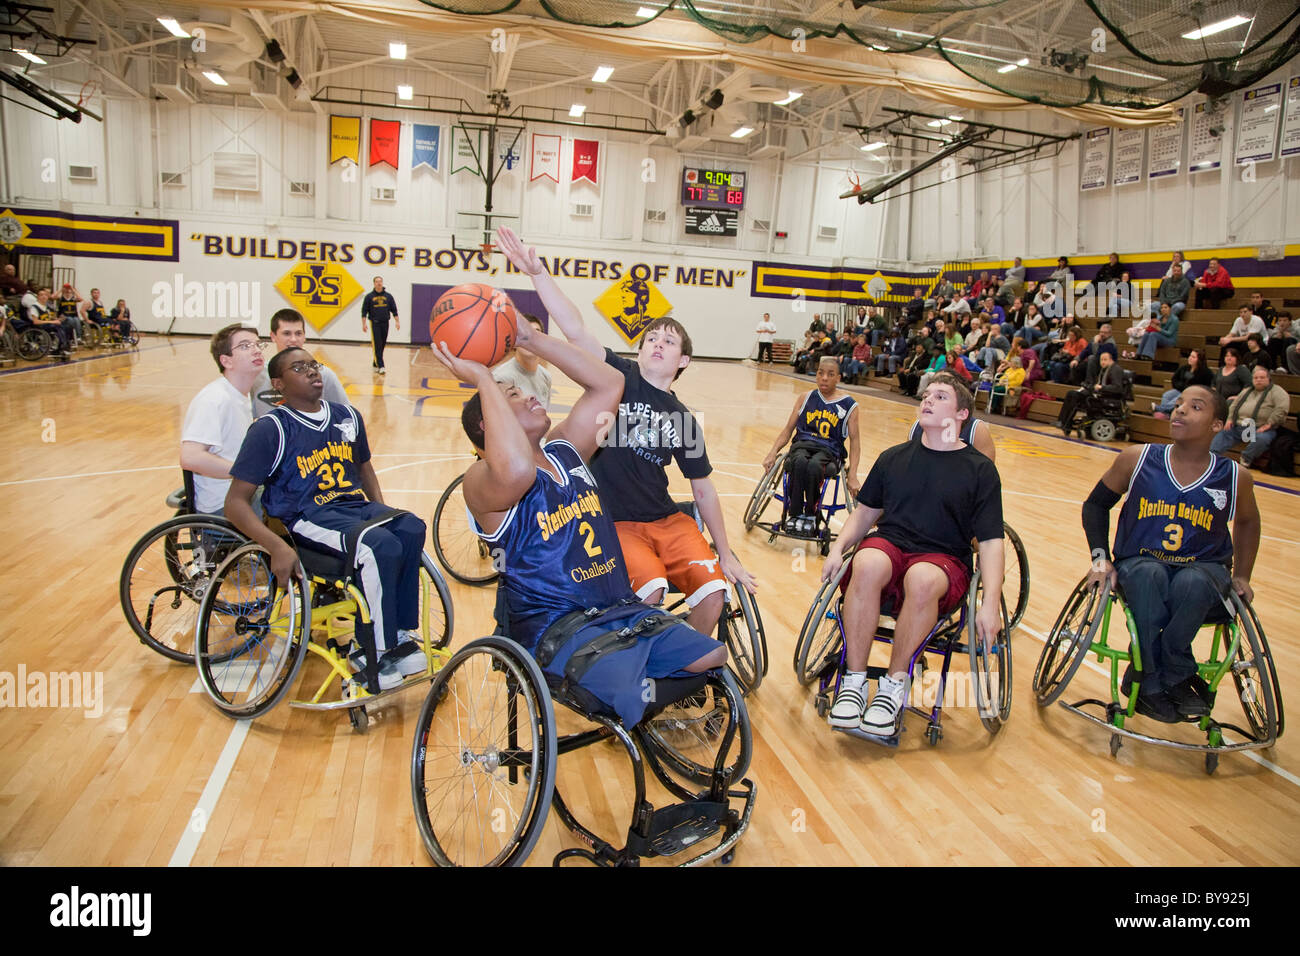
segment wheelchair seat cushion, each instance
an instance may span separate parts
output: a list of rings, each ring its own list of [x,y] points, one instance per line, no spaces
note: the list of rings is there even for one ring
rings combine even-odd
[[[663,679],[693,678],[685,667],[723,645],[659,610],[640,604],[629,604],[613,613],[601,615],[594,623],[580,624],[571,637],[565,638],[545,664],[538,658],[556,701],[589,716],[598,713],[616,716],[629,728],[643,720],[648,709],[659,704],[658,683]]]
[[[311,576],[323,578],[330,581],[347,579],[351,571],[345,556],[333,551],[320,548],[307,539],[294,535],[293,541],[304,570]]]

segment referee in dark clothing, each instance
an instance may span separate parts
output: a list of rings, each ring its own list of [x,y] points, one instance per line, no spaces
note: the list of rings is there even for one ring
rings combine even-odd
[[[373,324],[373,332],[371,336],[374,355],[372,366],[382,375],[386,374],[383,356],[384,349],[387,341],[390,317],[396,328],[400,330],[400,323],[395,297],[384,288],[382,277],[376,276],[374,280],[374,289],[364,297],[361,314],[363,334],[367,332],[368,323]]]

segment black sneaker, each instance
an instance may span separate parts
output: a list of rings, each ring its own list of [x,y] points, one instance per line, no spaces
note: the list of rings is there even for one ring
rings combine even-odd
[[[1140,694],[1136,700],[1136,712],[1159,722],[1174,724],[1182,722],[1182,718],[1176,705],[1168,693],[1164,691],[1159,691],[1151,694]]]
[[[1208,716],[1211,711],[1208,686],[1198,675],[1193,675],[1185,680],[1169,688],[1166,692],[1181,716],[1188,718],[1196,718]]]

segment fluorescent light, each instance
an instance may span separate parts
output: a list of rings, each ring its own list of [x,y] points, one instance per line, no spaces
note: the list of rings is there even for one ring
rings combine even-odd
[[[934,128],[939,128],[948,125],[953,121],[946,119],[936,119],[927,123],[927,126]]]
[[[1088,67],[1092,69],[1109,71],[1148,80],[1157,81],[1163,80],[1165,78],[1144,73],[1106,66],[1099,64],[1089,63]]]
[[[33,63],[40,64],[47,64],[47,61],[41,57],[24,49],[15,49],[12,51]]]
[[[228,84],[221,74],[215,71],[205,71],[202,75],[215,85],[220,86],[227,86]]]
[[[174,36],[180,38],[188,38],[192,35],[183,29],[175,18],[167,17],[158,17],[156,20]]]
[[[574,104],[570,107],[569,116],[575,118],[581,118],[585,112],[586,107],[582,104]]]
[[[397,95],[400,100],[411,100],[413,97],[413,88],[409,85],[402,84],[397,86]]]
[[[875,142],[868,143],[860,147],[861,151],[871,152],[887,146],[886,142],[882,141],[877,141]]]
[[[650,18],[655,16],[659,11],[653,8],[642,6],[636,10],[636,16],[640,18]]]
[[[592,78],[593,82],[602,83],[608,81],[614,71],[614,67],[602,65],[598,67]]]
[[[745,126],[741,126],[729,135],[733,138],[742,138],[753,132],[752,128]]]
[[[960,115],[950,114],[947,118],[952,121],[957,122],[963,121],[964,118]]]
[[[784,98],[779,100],[773,101],[774,105],[787,105],[802,97],[803,93],[800,91],[789,91],[787,96]]]
[[[403,60],[407,58],[407,45],[402,42],[389,42],[389,54],[390,58],[398,60]]]
[[[1233,28],[1240,25],[1251,22],[1251,18],[1247,18],[1239,15],[1235,15],[1229,18],[1194,31],[1182,35],[1183,39],[1195,40],[1210,36]]]
[[[1014,71],[1019,68],[1017,63],[1010,63],[997,69],[998,74],[1005,74]]]
[[[1022,67],[1026,66],[1030,63],[1028,58],[1023,58],[1017,61],[1016,65]]]

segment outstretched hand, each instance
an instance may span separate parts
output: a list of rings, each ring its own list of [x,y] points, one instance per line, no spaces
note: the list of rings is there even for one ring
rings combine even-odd
[[[541,260],[534,247],[525,247],[522,241],[509,227],[502,226],[497,229],[498,245],[509,261],[524,274],[531,276],[539,275],[543,270]]]
[[[480,363],[456,357],[449,350],[445,342],[432,343],[432,350],[435,358],[459,380],[468,384],[478,387],[485,377],[490,378],[490,371]]]

